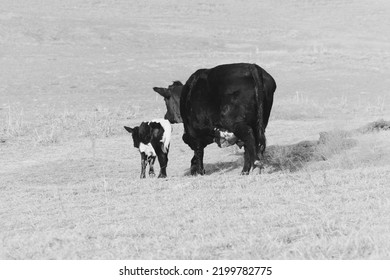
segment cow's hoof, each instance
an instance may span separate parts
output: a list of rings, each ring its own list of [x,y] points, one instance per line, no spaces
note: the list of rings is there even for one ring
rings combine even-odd
[[[158,178],[165,178],[168,176],[165,174],[159,174]]]
[[[249,175],[249,171],[243,171],[242,170],[241,175]]]
[[[205,170],[203,169],[204,170],[191,169],[191,172],[190,172],[192,176],[203,175],[205,175]]]
[[[190,174],[193,176],[197,175],[197,170],[196,166],[191,166],[190,170]]]
[[[155,173],[154,172],[150,172],[149,175],[149,177],[155,177]]]

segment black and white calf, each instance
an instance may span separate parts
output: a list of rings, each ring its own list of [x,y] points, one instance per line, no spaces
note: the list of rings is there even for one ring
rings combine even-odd
[[[170,122],[164,119],[156,119],[149,122],[143,122],[138,126],[132,128],[125,126],[124,127],[132,136],[135,148],[138,148],[141,155],[141,173],[140,178],[145,178],[146,167],[148,163],[150,167],[149,172],[149,176],[154,176],[154,163],[157,155],[160,166],[160,172],[158,178],[163,178],[167,177],[166,170],[168,162],[168,154],[170,143],[172,128]]]

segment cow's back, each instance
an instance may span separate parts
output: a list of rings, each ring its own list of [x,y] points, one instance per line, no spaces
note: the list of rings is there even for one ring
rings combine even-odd
[[[249,64],[236,64],[220,65],[211,69],[201,69],[195,72],[188,80],[183,88],[181,100],[181,113],[186,130],[191,134],[204,135],[208,134],[216,127],[221,127],[233,131],[234,125],[241,122],[251,123],[256,121],[256,108],[254,82]]]

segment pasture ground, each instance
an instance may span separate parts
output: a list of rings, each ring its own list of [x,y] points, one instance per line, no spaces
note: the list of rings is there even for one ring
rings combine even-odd
[[[185,4],[180,1],[122,1],[118,0],[48,1],[38,0],[5,1],[0,5],[0,41],[2,45],[0,75],[0,259],[388,259],[390,255],[390,130],[361,132],[355,130],[379,119],[390,120],[390,40],[389,21],[390,5],[385,1],[261,1],[193,1]],[[139,179],[140,167],[139,155],[123,125],[138,125],[141,121],[163,116],[165,109],[164,101],[151,90],[152,86],[167,86],[173,80],[185,80],[198,68],[240,61],[258,63],[273,75],[278,85],[270,122],[266,133],[268,144],[264,168],[259,175],[258,168],[249,176],[239,176],[243,161],[243,150],[233,147],[223,149],[211,144],[205,151],[206,176],[187,176],[192,152],[181,140],[182,125],[174,125],[167,179]]]

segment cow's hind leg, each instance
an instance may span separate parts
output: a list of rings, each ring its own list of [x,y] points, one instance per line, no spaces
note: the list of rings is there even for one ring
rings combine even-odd
[[[256,132],[255,135],[255,141],[256,151],[255,166],[259,166],[261,165],[260,158],[260,154],[262,159],[263,157],[264,159],[264,153],[266,146],[266,139],[263,127],[257,126],[252,129]]]
[[[148,158],[149,168],[149,175],[150,177],[154,177],[155,175],[154,168],[154,164],[156,157],[154,156],[152,156]]]
[[[256,150],[254,133],[252,128],[246,124],[240,124],[235,127],[234,134],[240,139],[244,142],[244,146],[245,150],[244,155],[244,166],[241,173],[243,175],[247,175],[250,171],[254,164],[256,157]]]

